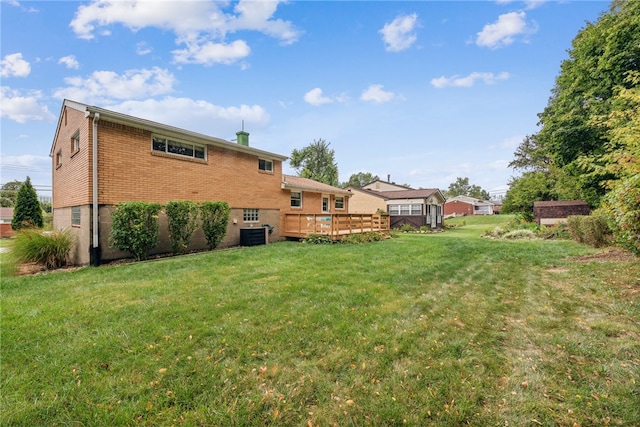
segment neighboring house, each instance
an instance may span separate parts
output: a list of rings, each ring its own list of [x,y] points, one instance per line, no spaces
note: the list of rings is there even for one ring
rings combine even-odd
[[[15,233],[11,226],[13,215],[14,207],[0,207],[0,238],[12,237]]]
[[[387,198],[383,192],[362,188],[353,187],[349,187],[345,188],[351,193],[349,208],[349,213],[362,214],[369,214],[379,212],[387,212]]]
[[[350,188],[352,195],[350,207],[350,213],[374,213],[379,209],[387,212],[390,216],[390,222],[391,228],[399,228],[404,224],[408,224],[416,228],[427,226],[434,228],[443,227],[443,205],[446,199],[439,189],[421,189],[417,190],[380,181],[376,181],[373,185],[367,185],[366,187],[376,187],[376,183],[380,184],[379,188],[384,188],[384,190],[373,190],[369,188]]]
[[[448,199],[444,205],[444,213],[445,217],[471,215],[490,215],[494,214],[494,202],[486,201],[462,195],[460,195],[452,198]]]
[[[387,210],[391,218],[391,228],[398,228],[404,224],[408,224],[417,228],[424,226],[435,228],[443,227],[443,206],[446,200],[440,189],[405,189],[396,191],[384,191],[383,194],[386,198]]]
[[[389,181],[390,177],[389,175],[387,181],[378,180],[379,179],[367,184],[361,187],[364,189],[382,192],[389,191],[394,191],[409,190],[410,188],[400,185],[394,183]]]
[[[565,222],[567,217],[573,215],[589,215],[591,210],[589,205],[587,202],[580,200],[572,200],[570,201],[542,201],[534,202],[534,206],[533,208],[536,221],[539,225],[553,225],[561,222]]]
[[[153,202],[163,204],[173,200],[208,201],[225,201],[232,207],[227,233],[220,246],[234,246],[240,243],[241,228],[266,226],[271,230],[270,241],[286,238],[281,231],[285,213],[303,209],[311,213],[348,211],[348,198],[343,189],[321,185],[313,187],[308,180],[300,181],[282,174],[282,164],[288,157],[250,147],[248,132],[238,132],[236,143],[65,99],[62,106],[50,153],[53,165],[53,224],[56,229],[69,228],[77,235],[77,241],[71,256],[73,263],[99,265],[102,261],[123,258],[130,255],[110,246],[108,241],[111,227],[111,214],[116,203],[132,201]],[[166,225],[166,216],[161,214],[159,244],[154,253],[170,252],[171,248]],[[194,234],[189,250],[203,249],[207,246],[201,229]]]

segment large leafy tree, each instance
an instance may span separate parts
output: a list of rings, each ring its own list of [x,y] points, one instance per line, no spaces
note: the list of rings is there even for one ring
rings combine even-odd
[[[36,192],[32,185],[29,177],[27,177],[25,182],[20,187],[17,193],[12,222],[12,229],[17,230],[24,228],[29,228],[34,227],[41,228],[43,225],[43,215],[40,203]]]
[[[358,172],[350,176],[349,181],[342,184],[342,187],[363,187],[363,186],[379,179],[378,176],[368,172]]]
[[[588,23],[573,40],[568,59],[561,64],[560,71],[547,106],[539,116],[540,132],[525,138],[517,150],[511,166],[524,171],[546,171],[550,186],[566,185],[570,180],[579,191],[577,197],[587,200],[594,206],[599,205],[601,197],[606,193],[605,183],[616,176],[610,170],[602,169],[600,174],[590,174],[584,158],[606,158],[611,149],[609,142],[611,135],[605,128],[594,121],[595,117],[607,116],[612,110],[617,86],[628,90],[638,84],[626,79],[628,71],[640,71],[640,2],[634,1],[614,0],[608,13],[603,14],[596,23]],[[562,189],[558,187],[554,192],[561,193]]]
[[[459,196],[461,195],[483,200],[487,200],[491,197],[487,191],[476,185],[470,185],[468,176],[464,178],[458,177],[456,181],[450,184],[447,191],[445,192],[445,196],[450,198],[451,197]]]
[[[0,207],[14,207],[16,200],[18,191],[22,184],[22,181],[15,180],[6,183],[1,186],[0,191]]]
[[[294,149],[289,161],[291,166],[296,169],[299,176],[312,179],[329,185],[338,186],[338,167],[335,158],[334,150],[329,148],[330,144],[323,139],[319,139],[300,150]]]

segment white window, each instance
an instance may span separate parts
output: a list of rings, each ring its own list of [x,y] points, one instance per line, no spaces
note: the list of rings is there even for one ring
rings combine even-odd
[[[71,216],[71,225],[79,227],[81,224],[81,211],[79,206],[75,206],[77,207],[72,207]]]
[[[342,196],[336,196],[335,199],[334,206],[335,204],[335,209],[343,210],[344,208],[344,197]]]
[[[254,209],[250,208],[252,209],[243,209],[243,221],[246,222],[258,222],[259,220],[259,213],[258,209]]]
[[[301,208],[302,206],[302,193],[300,192],[293,192],[292,190],[291,195],[291,207],[294,208]]]
[[[388,210],[390,215],[399,215],[399,205],[388,205]]]
[[[411,214],[410,205],[400,205],[400,215],[409,215]]]
[[[74,153],[80,150],[80,142],[79,131],[76,131],[76,132],[71,139],[71,152]]]
[[[412,205],[411,206],[411,215],[421,215],[422,213],[421,205],[419,204],[414,204]]]
[[[273,161],[264,159],[259,159],[259,170],[262,171],[269,172],[273,172]]]
[[[322,196],[322,212],[325,213],[331,212],[330,211],[330,206],[329,197],[327,196]]]
[[[184,142],[181,142],[158,136],[152,136],[152,150],[155,152],[160,152],[198,159],[206,159],[206,147],[201,145]]]

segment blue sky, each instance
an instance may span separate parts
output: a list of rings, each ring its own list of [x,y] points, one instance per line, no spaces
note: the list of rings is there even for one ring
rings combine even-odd
[[[322,138],[334,149],[341,182],[358,172],[370,172],[400,184],[445,190],[458,177],[468,177],[471,183],[489,191],[504,189],[515,172],[507,167],[519,142],[527,135],[537,132],[537,114],[545,108],[561,64],[579,30],[609,9],[608,1],[242,1],[238,2],[103,0],[85,2],[1,0],[1,145],[0,149],[1,183],[28,176],[43,196],[51,186],[50,150],[61,105],[64,98],[231,140],[244,123],[252,147],[284,155]],[[286,162],[285,173],[295,173]]]

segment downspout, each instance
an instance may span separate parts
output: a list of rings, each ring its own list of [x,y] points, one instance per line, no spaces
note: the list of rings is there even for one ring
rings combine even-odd
[[[92,213],[93,229],[91,255],[91,259],[92,265],[96,267],[100,265],[99,229],[98,194],[98,122],[100,118],[99,113],[95,113],[93,117],[92,148],[92,180],[93,198]]]

